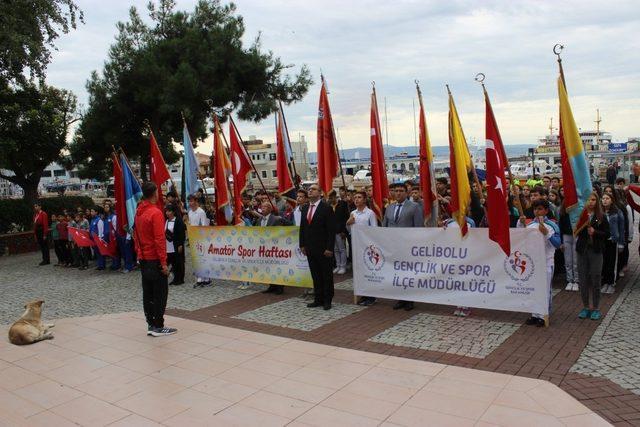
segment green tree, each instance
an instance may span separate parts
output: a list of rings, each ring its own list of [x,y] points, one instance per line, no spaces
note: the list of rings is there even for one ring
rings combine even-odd
[[[303,65],[293,77],[285,74],[290,65],[286,65],[270,51],[264,51],[258,38],[246,48],[241,41],[245,31],[243,19],[237,13],[233,3],[223,5],[217,0],[200,0],[192,12],[176,11],[174,0],[160,0],[159,4],[149,3],[150,24],[145,24],[135,8],[131,8],[128,22],[117,24],[118,34],[101,73],[93,72],[88,82],[89,106],[71,147],[71,155],[84,177],[100,177],[109,173],[109,154],[113,146],[122,147],[130,157],[140,158],[144,175],[148,149],[144,120],[149,121],[168,163],[178,159],[170,140],[181,141],[183,124],[180,113],[184,113],[193,139],[205,137],[212,112],[225,113],[234,110],[241,119],[256,121],[264,119],[276,109],[278,99],[288,104],[299,100],[304,96],[312,82],[307,67]]]
[[[0,0],[0,47],[0,80],[11,83],[25,83],[27,73],[44,81],[45,71],[51,57],[51,49],[55,49],[54,42],[61,33],[68,33],[71,28],[75,28],[78,21],[83,22],[83,15],[73,0]]]
[[[70,92],[41,84],[25,83],[19,87],[4,85],[0,90],[0,166],[13,172],[13,175],[0,172],[0,177],[18,185],[23,189],[25,199],[31,203],[37,199],[37,188],[44,169],[53,161],[63,162],[62,153],[67,147],[67,137],[70,125],[76,120],[76,97]]]

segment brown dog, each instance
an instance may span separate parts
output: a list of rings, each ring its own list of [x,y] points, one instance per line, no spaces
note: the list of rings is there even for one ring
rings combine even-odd
[[[54,327],[54,324],[43,324],[41,320],[42,306],[44,302],[43,300],[29,302],[25,306],[25,311],[19,320],[14,323],[9,330],[8,335],[11,343],[17,345],[22,345],[31,344],[40,341],[54,338],[53,333],[48,330]]]

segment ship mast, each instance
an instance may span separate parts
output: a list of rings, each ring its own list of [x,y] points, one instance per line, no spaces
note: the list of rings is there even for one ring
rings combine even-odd
[[[602,120],[599,114],[599,109],[597,109],[597,116],[595,121],[594,121],[596,124],[596,134],[595,143],[598,148],[596,149],[599,149],[599,139],[600,127],[600,123]]]

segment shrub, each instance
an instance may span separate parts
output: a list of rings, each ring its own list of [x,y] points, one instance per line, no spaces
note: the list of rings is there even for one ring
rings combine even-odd
[[[18,231],[27,231],[33,229],[33,207],[26,201],[22,199],[0,199],[0,234]],[[95,204],[91,197],[85,196],[61,196],[63,197],[42,198],[40,202],[44,211],[49,215],[62,213],[64,209],[75,212],[78,207],[82,207],[84,209],[93,207]]]

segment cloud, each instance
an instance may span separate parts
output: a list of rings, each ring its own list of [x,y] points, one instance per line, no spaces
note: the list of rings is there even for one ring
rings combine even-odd
[[[414,141],[413,101],[416,97],[414,79],[419,79],[423,93],[429,128],[434,145],[447,144],[447,101],[445,83],[452,89],[468,139],[484,140],[484,110],[481,88],[472,78],[479,72],[484,73],[502,135],[507,144],[532,143],[547,131],[550,116],[557,117],[557,65],[551,49],[559,41],[567,46],[563,56],[569,92],[577,123],[582,129],[593,128],[596,108],[600,108],[603,128],[621,140],[640,134],[636,119],[640,113],[640,61],[637,55],[640,45],[636,30],[640,24],[640,10],[634,1],[597,2],[593,1],[529,1],[515,2],[493,1],[395,1],[354,1],[294,2],[282,0],[243,0],[236,4],[246,24],[245,42],[251,42],[260,31],[264,48],[272,50],[287,63],[309,65],[316,82],[303,102],[285,108],[292,139],[300,133],[306,136],[311,151],[315,151],[315,127],[321,69],[329,84],[332,111],[344,148],[369,144],[369,117],[371,81],[375,80],[380,104],[386,97],[389,143],[396,145],[411,145]],[[100,69],[116,32],[115,22],[127,18],[129,2],[116,1],[103,5],[87,0],[78,2],[86,15],[87,24],[59,40],[60,52],[55,55],[49,73],[49,82],[75,91],[83,101],[87,99],[84,84],[92,69]],[[259,124],[239,122],[238,127],[245,140],[251,133],[271,142],[275,134],[273,120],[268,119]],[[192,9],[195,1],[178,1],[178,9]],[[210,143],[205,143],[199,150],[210,151]],[[134,2],[144,12],[146,2]]]

